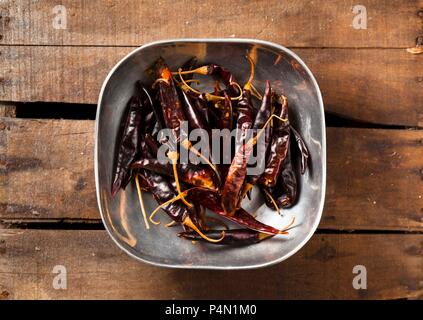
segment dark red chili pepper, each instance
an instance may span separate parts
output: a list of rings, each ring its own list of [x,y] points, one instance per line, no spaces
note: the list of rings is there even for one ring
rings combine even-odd
[[[250,90],[244,90],[241,99],[238,103],[237,108],[238,113],[237,124],[237,132],[236,136],[237,142],[237,146],[241,144],[236,151],[226,177],[222,192],[222,205],[226,213],[231,214],[236,210],[240,199],[240,192],[243,186],[246,175],[248,161],[253,150],[254,144],[245,142],[247,137],[248,129],[251,129],[253,122],[253,116]]]
[[[214,178],[214,172],[208,167],[204,166],[200,166],[191,164],[179,163],[177,166],[178,173],[181,180],[192,185],[209,189],[216,190],[216,187]],[[131,167],[135,169],[144,169],[148,170],[171,177],[174,177],[172,164],[168,163],[164,164],[158,160],[153,158],[143,158],[139,160],[132,163]]]
[[[124,126],[121,130],[120,137],[118,140],[115,164],[113,174],[113,180],[111,190],[112,197],[118,192],[121,188],[125,188],[131,177],[130,172],[130,165],[135,158],[138,152],[138,148],[140,133],[140,126],[144,113],[144,107],[138,97],[132,97],[128,104],[128,110]]]
[[[228,90],[231,96],[236,96],[240,95],[239,88],[236,84],[233,83],[237,83],[235,78],[228,69],[216,64],[210,64],[191,70],[187,71],[183,71],[179,74],[183,75],[193,73],[197,74],[214,76],[221,80]]]
[[[146,134],[143,136],[143,140],[147,146],[149,151],[151,152],[152,157],[156,158],[157,156],[158,151],[159,147],[157,143],[157,140],[154,139],[152,135],[148,134]]]
[[[210,124],[210,119],[208,103],[206,97],[206,96],[204,93],[195,98],[195,101],[194,105],[199,114],[200,114],[207,124]]]
[[[262,101],[262,103],[258,111],[253,125],[253,129],[258,130],[262,128],[270,117],[272,113],[272,96],[273,96],[271,88],[269,81],[266,81],[265,90]],[[269,145],[272,138],[272,127],[268,126],[265,130],[264,135],[263,144],[261,144],[256,148],[258,152],[257,157],[257,162],[256,164],[257,168],[264,168],[265,166],[267,150]],[[262,173],[258,174],[248,176],[248,183],[252,185],[256,184]]]
[[[254,244],[266,239],[270,238],[272,235],[267,234],[248,229],[234,229],[225,231],[225,237],[219,242],[214,244],[227,245],[247,245]],[[193,232],[183,232],[178,234],[178,236],[187,239],[194,241],[205,241],[199,235]],[[209,230],[204,232],[208,237],[216,238],[220,236],[223,230]]]
[[[165,63],[163,59],[159,59],[156,64],[157,72],[158,79],[157,79],[159,91],[159,99],[163,114],[164,122],[167,128],[174,130],[176,137],[179,138],[180,132],[180,126],[181,122],[186,120],[179,97],[173,80],[171,71]]]
[[[225,90],[224,93],[224,100],[218,103],[217,103],[220,113],[219,129],[227,129],[231,130],[232,129],[233,109],[232,102],[229,96]]]
[[[144,120],[143,120],[145,124],[146,128],[143,132],[146,133],[151,133],[156,125],[162,130],[165,126],[161,109],[159,104],[157,100],[152,98],[148,91],[142,83],[141,81],[138,81],[136,85],[138,92],[144,104],[148,106],[148,112],[146,112],[146,116]]]
[[[273,187],[275,186],[283,165],[290,143],[290,134],[289,123],[288,121],[284,122],[279,121],[274,123],[272,134],[272,139],[270,143],[268,156],[265,169],[259,180],[259,183],[267,187]],[[288,118],[288,105],[286,97],[280,95],[275,102],[275,111],[281,118],[286,119]]]
[[[304,141],[303,140],[300,134],[291,126],[290,125],[291,130],[294,135],[297,145],[299,151],[301,156],[300,169],[301,174],[304,174],[307,168],[308,163],[309,153]]]
[[[291,207],[296,202],[297,198],[297,188],[298,188],[296,175],[293,169],[291,155],[291,150],[288,150],[287,155],[284,162],[282,171],[278,181],[276,187],[275,186],[276,193],[274,198],[278,206],[284,208]]]
[[[152,171],[147,170],[143,170],[143,175],[149,190],[152,194],[156,201],[160,204],[164,203],[175,198],[177,194],[172,186],[163,176]],[[168,216],[176,222],[181,223],[189,216],[189,212],[186,206],[182,202],[176,201],[161,208],[168,214]]]
[[[199,189],[194,189],[189,192],[189,197],[192,198],[199,199],[200,203],[207,208],[211,210],[215,213],[223,217],[244,227],[254,230],[269,234],[286,234],[285,230],[279,230],[258,221],[250,214],[242,208],[238,208],[232,215],[227,215],[224,210],[221,204],[222,202],[221,197],[218,193],[209,190],[203,189],[197,188]]]
[[[188,94],[181,90],[182,102],[184,109],[186,117],[188,121],[189,126],[191,130],[196,129],[200,129],[207,130],[208,128],[205,123],[203,117],[194,106],[192,99]]]

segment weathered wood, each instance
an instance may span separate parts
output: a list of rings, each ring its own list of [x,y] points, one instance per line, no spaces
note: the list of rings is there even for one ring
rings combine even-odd
[[[4,102],[0,101],[0,117],[16,117],[16,107],[14,103]]]
[[[0,292],[2,297],[8,299],[187,299],[269,299],[378,299],[423,298],[423,276],[422,269],[423,235],[315,235],[301,251],[286,261],[274,266],[262,269],[241,271],[219,271],[177,270],[154,267],[135,261],[118,249],[104,231],[0,230]],[[367,270],[367,290],[355,290],[351,284],[355,276],[352,272],[355,265],[364,265]],[[55,265],[63,265],[67,272],[67,290],[54,290],[52,284],[53,278],[58,275],[52,273]]]
[[[402,49],[294,49],[310,67],[316,76],[323,94],[326,110],[346,117],[375,123],[417,126],[423,126],[423,84],[421,70],[423,56],[410,54]],[[4,47],[0,48],[0,100],[9,101],[53,101],[79,103],[96,103],[102,82],[113,65],[134,48],[90,47]]]
[[[9,119],[5,118],[0,121],[0,210],[3,216],[31,219],[70,219],[99,218],[95,197],[95,189],[93,181],[93,146],[94,136],[93,129],[94,125],[93,121],[32,120]]]
[[[418,13],[422,8],[423,4],[421,0],[370,0],[363,3],[366,7],[368,16],[367,29],[353,29],[353,7],[360,3],[352,0],[333,2],[323,0],[315,1],[281,1],[277,0],[261,1],[233,1],[229,3],[223,0],[203,2],[189,0],[135,1],[137,0],[115,1],[92,0],[82,3],[69,0],[59,1],[5,0],[0,3],[0,12],[2,16],[0,23],[0,43],[6,44],[43,45],[84,45],[131,46],[162,39],[183,38],[210,38],[229,37],[256,38],[273,41],[289,46],[340,47],[414,47],[417,36],[421,35],[421,19]],[[67,11],[66,27],[58,11],[53,11],[58,4],[63,5]]]
[[[423,131],[366,129],[327,128],[328,168],[327,187],[325,207],[321,227],[325,228],[366,229],[423,230],[423,167],[422,163],[423,153]]]
[[[328,128],[327,133],[328,143],[328,170],[326,204],[320,228],[339,229],[406,230],[423,230],[423,185],[421,160],[423,156],[423,131]],[[0,183],[0,218],[5,221],[34,220],[46,221],[92,219],[99,219],[95,196],[93,168],[93,154],[94,126],[93,121],[4,119],[0,123]]]

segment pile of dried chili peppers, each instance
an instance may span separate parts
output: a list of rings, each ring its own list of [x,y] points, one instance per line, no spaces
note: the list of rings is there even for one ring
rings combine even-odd
[[[287,234],[295,220],[281,230],[260,222],[241,207],[242,200],[249,195],[252,187],[257,185],[262,192],[266,205],[280,213],[280,209],[294,206],[298,196],[297,171],[303,175],[307,168],[309,153],[301,135],[290,125],[288,117],[288,101],[286,97],[273,91],[268,80],[262,95],[253,85],[255,65],[251,58],[247,56],[251,68],[249,80],[242,87],[228,69],[213,63],[196,68],[196,59],[192,58],[176,71],[172,72],[161,57],[148,72],[153,76],[151,89],[147,89],[143,84],[137,83],[136,95],[130,99],[118,136],[111,192],[113,197],[121,189],[125,188],[131,180],[135,182],[141,209],[147,229],[150,223],[159,224],[153,217],[161,208],[173,221],[165,226],[180,225],[185,229],[178,236],[192,240],[200,240],[218,244],[241,245],[256,243],[278,234]],[[231,155],[231,161],[225,165],[215,160],[217,155],[207,156],[195,148],[181,125],[185,121],[190,129],[201,129],[210,134],[213,129],[236,129],[237,149],[223,150],[219,157]],[[200,81],[194,75],[210,76],[215,79],[214,92],[201,92],[193,87]],[[178,162],[180,155],[175,145],[179,146],[203,160],[198,164]],[[146,191],[151,193],[159,205],[147,218],[142,195]],[[259,155],[257,162],[265,169],[259,174],[248,174],[249,160],[254,151]],[[168,163],[159,162],[157,155],[162,144],[168,146]],[[242,228],[228,229],[223,219],[234,222]],[[210,229],[210,224],[224,226],[224,229]],[[217,218],[205,214],[206,208],[215,213]],[[171,137],[162,135],[162,129],[170,130]],[[259,138],[263,142],[261,151],[257,152]],[[252,135],[246,134],[249,129],[254,129]]]

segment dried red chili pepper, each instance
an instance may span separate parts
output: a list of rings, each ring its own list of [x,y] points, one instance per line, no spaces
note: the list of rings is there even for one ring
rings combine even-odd
[[[269,238],[273,236],[268,234],[248,229],[233,229],[231,230],[226,230],[224,239],[216,244],[225,245],[231,245],[240,246],[254,244]],[[193,232],[183,232],[178,234],[178,236],[192,241],[205,241],[197,234]],[[214,238],[219,237],[222,231],[220,230],[208,230],[203,233],[209,237]]]
[[[282,208],[286,208],[290,207],[296,203],[297,197],[297,191],[298,187],[296,174],[293,168],[291,154],[291,150],[288,150],[287,155],[285,159],[281,173],[276,186],[273,198],[275,199],[277,205]]]
[[[273,97],[271,86],[269,81],[266,81],[265,87],[265,91],[263,97],[261,105],[258,111],[253,125],[253,129],[258,130],[262,128],[270,117],[272,113],[272,109]],[[256,164],[257,168],[264,168],[265,166],[266,158],[268,147],[272,138],[272,127],[268,126],[265,130],[264,135],[263,144],[259,146],[260,150],[257,151],[258,155]],[[262,173],[257,174],[248,176],[248,184],[252,185],[256,184]]]
[[[280,230],[262,223],[256,220],[253,216],[243,209],[239,208],[231,215],[227,215],[221,204],[222,203],[221,196],[216,192],[204,189],[198,188],[196,189],[192,189],[189,193],[189,197],[199,199],[201,204],[215,213],[223,217],[244,227],[254,230],[269,234],[286,234],[286,231],[284,229]]]
[[[125,124],[121,130],[120,137],[118,140],[113,176],[111,191],[112,196],[115,196],[118,191],[122,188],[125,188],[131,177],[130,172],[130,165],[135,158],[138,152],[138,148],[140,132],[140,123],[143,117],[144,111],[143,105],[138,97],[132,97],[128,104],[128,109]]]
[[[192,99],[188,94],[181,90],[182,102],[184,109],[185,114],[188,121],[189,126],[191,130],[196,129],[208,130],[208,128],[205,123],[203,117],[194,106]]]
[[[210,242],[217,242],[224,238],[224,234],[223,233],[220,239],[211,239],[204,235],[198,227],[198,214],[194,207],[189,208],[181,202],[174,200],[182,197],[175,192],[175,189],[170,182],[166,180],[166,178],[159,174],[149,170],[141,169],[140,172],[141,173],[143,182],[146,187],[152,194],[156,201],[160,204],[159,208],[164,210],[167,215],[174,221],[195,231]],[[151,152],[143,138],[140,144],[141,148],[141,154],[143,158],[151,157]],[[150,216],[150,220],[152,221]]]
[[[215,182],[213,178],[215,173],[208,167],[201,166],[190,164],[181,163],[177,165],[178,174],[181,180],[192,185],[209,189],[216,190]],[[163,164],[159,160],[152,158],[143,158],[143,159],[136,161],[132,163],[131,168],[138,169],[144,169],[148,170],[171,177],[174,177],[173,169],[171,163]]]
[[[240,93],[239,87],[235,78],[229,70],[219,65],[215,64],[210,64],[194,69],[195,70],[182,71],[174,72],[174,74],[184,75],[191,74],[195,74],[215,76],[220,79],[229,91],[231,96],[238,96]]]
[[[290,132],[289,121],[284,122],[275,122],[272,132],[272,139],[270,143],[268,156],[265,169],[259,180],[259,183],[267,187],[273,187],[275,186],[283,165],[290,143]],[[284,119],[288,119],[288,103],[286,97],[280,95],[275,102],[275,112],[279,113],[280,117]]]

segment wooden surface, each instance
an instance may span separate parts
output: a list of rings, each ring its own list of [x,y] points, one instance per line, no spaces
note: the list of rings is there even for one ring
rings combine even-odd
[[[416,126],[423,126],[423,98],[421,94],[423,87],[422,56],[409,54],[403,49],[320,49],[301,48],[293,50],[301,56],[316,76],[323,95],[326,110],[345,117],[373,123]],[[129,47],[28,47],[0,46],[0,72],[3,71],[3,79],[0,83],[0,100],[21,101],[56,101],[78,103],[96,103],[102,83],[109,71],[121,58],[134,49]]]
[[[320,227],[324,229],[405,230],[423,230],[422,216],[423,200],[423,173],[421,172],[423,155],[423,132],[419,130],[396,130],[327,128],[328,160],[328,176],[325,209]],[[67,221],[87,219],[94,220],[100,219],[97,207],[93,171],[94,121],[9,119],[0,120],[0,126],[4,143],[0,145],[2,156],[0,160],[1,169],[0,174],[4,192],[0,193],[0,217],[4,222],[35,221]]]
[[[338,299],[423,299],[423,111],[423,0],[311,1],[207,1],[105,1],[2,0],[0,4],[0,299],[125,298],[149,299],[162,298],[201,299],[205,298]],[[103,80],[112,66],[135,47],[151,41],[183,37],[242,37],[269,40],[291,48],[309,65],[321,88],[327,114],[339,115],[337,127],[327,127],[328,167],[326,200],[323,217],[317,233],[303,249],[283,263],[262,270],[228,272],[161,269],[137,262],[120,251],[102,229],[96,204],[93,171],[94,122],[90,120],[30,119],[20,118],[20,109],[41,106],[21,102],[59,102],[95,104]],[[54,265],[65,265],[68,272],[68,290],[55,290],[52,285]],[[368,290],[355,290],[352,286],[354,265],[365,265],[368,273]],[[368,19],[367,29],[354,30],[352,8],[359,3],[366,6]],[[67,29],[53,28],[54,9],[59,3],[67,9]],[[62,105],[57,103],[59,118]]]
[[[352,33],[353,7],[362,2],[350,1],[281,1],[277,0],[228,2],[223,0],[212,1],[176,0],[147,1],[127,0],[123,1],[93,0],[83,2],[67,0],[60,1],[50,0],[37,1],[31,0],[3,0],[1,6],[4,20],[1,31],[3,44],[20,45],[68,45],[137,46],[143,43],[164,39],[181,38],[217,38],[224,37],[257,38],[281,43],[287,46],[340,47],[398,47],[405,48],[414,46],[416,37],[421,35],[421,22],[418,12],[422,7],[422,0],[369,0],[365,2],[369,18],[368,29]],[[54,16],[53,9],[59,3],[67,8],[67,30],[51,28]]]
[[[423,298],[423,290],[421,267],[421,257],[423,250],[423,235],[343,235],[339,234],[317,235],[298,253],[285,262],[265,269],[241,271],[174,270],[154,267],[131,260],[115,246],[105,231],[7,230],[0,234],[0,292],[12,299],[108,298],[145,299],[294,299],[302,298],[315,299],[378,299]],[[358,264],[367,266],[368,278],[368,290],[355,290],[352,285],[353,274],[351,269]],[[51,284],[55,276],[52,272],[54,265],[65,265],[68,275],[68,290],[54,290]]]

